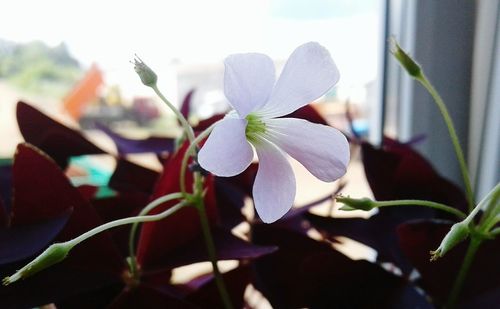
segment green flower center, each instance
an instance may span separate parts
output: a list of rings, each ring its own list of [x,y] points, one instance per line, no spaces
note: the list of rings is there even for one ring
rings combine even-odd
[[[266,132],[266,126],[264,122],[262,121],[260,117],[254,114],[250,114],[246,116],[246,120],[248,121],[245,132],[247,140],[252,143],[256,143],[258,140],[258,136],[260,136]]]

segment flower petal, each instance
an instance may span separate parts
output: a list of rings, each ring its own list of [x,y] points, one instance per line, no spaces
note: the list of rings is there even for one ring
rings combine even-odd
[[[237,54],[229,56],[225,59],[224,90],[226,96],[232,106],[237,112],[240,118],[244,118],[251,112],[264,105],[267,101],[272,91],[275,81],[275,74],[274,63],[267,55],[255,53],[247,53],[245,54]]]
[[[216,125],[204,145],[199,152],[198,157],[199,164],[205,169],[218,176],[227,177],[237,175],[246,169],[250,164],[253,158],[253,151],[251,146],[246,139],[245,132],[247,122],[245,119],[231,118],[227,117]]]
[[[265,121],[267,138],[298,161],[320,180],[328,182],[333,181],[337,179],[345,174],[350,155],[349,149],[349,145],[344,135],[336,129],[325,125],[311,123],[305,120],[292,118],[280,118],[278,119],[269,119]]]
[[[259,143],[256,147],[257,154],[259,159],[259,166],[253,189],[253,196],[256,209],[259,216],[264,223],[271,223],[282,217],[291,207],[295,198],[296,186],[294,174],[289,162],[283,153],[274,145],[264,140],[259,140]]]
[[[328,51],[322,46],[315,42],[310,42],[297,47],[288,60],[280,76],[268,101],[258,113],[267,118],[272,118],[286,115],[311,102],[325,94],[331,87],[335,85],[339,78],[339,72]]]

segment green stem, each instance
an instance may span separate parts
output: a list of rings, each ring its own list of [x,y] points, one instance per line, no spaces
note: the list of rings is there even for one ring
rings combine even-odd
[[[475,204],[474,201],[473,192],[467,167],[463,152],[451,118],[444,102],[439,94],[432,85],[422,71],[416,78],[423,86],[429,93],[433,98],[440,111],[448,129],[460,167],[461,172],[465,187],[466,195],[470,212],[473,209]]]
[[[187,164],[190,156],[194,155],[195,151],[194,151],[198,144],[204,139],[208,136],[215,126],[220,120],[216,122],[215,122],[201,133],[192,141],[185,153],[181,164],[180,177],[180,184],[181,192],[185,195],[187,194],[185,180],[186,176]]]
[[[459,295],[461,291],[468,272],[476,253],[482,242],[482,240],[474,237],[472,237],[470,242],[463,262],[460,269],[458,276],[456,278],[447,302],[444,308],[450,309],[455,307]]]
[[[192,128],[187,121],[180,111],[176,108],[173,105],[160,91],[156,85],[153,86],[151,86],[151,87],[160,98],[174,113],[179,121],[180,121],[183,128],[190,142],[194,141],[194,133]]]
[[[232,308],[232,304],[220,271],[218,267],[215,246],[209,224],[203,199],[203,178],[199,172],[194,172],[194,196],[199,196],[195,200],[195,206],[198,211],[200,219],[202,231],[208,254],[210,260],[212,265],[215,281],[225,308],[228,309]],[[180,185],[182,193],[186,196],[185,180],[188,160],[191,156],[195,154],[195,149],[200,142],[208,136],[218,122],[215,122],[196,137],[191,143],[185,153],[181,164]]]
[[[461,219],[464,219],[468,216],[461,211],[452,207],[443,204],[430,201],[420,200],[396,200],[392,201],[374,201],[375,207],[385,207],[410,205],[417,206],[422,206],[437,209],[448,212],[455,215]]]
[[[137,230],[139,226],[140,222],[134,222],[131,228],[129,236],[129,264],[130,272],[133,278],[138,279],[138,274],[137,263],[135,253],[135,241]],[[183,197],[182,193],[172,193],[158,198],[151,202],[145,207],[141,211],[138,216],[143,216],[149,213],[153,209],[158,206],[164,203],[175,199],[179,199]]]
[[[87,239],[106,230],[116,227],[124,225],[131,224],[138,222],[148,222],[161,220],[171,215],[188,204],[185,200],[168,209],[160,213],[155,215],[145,216],[139,216],[131,217],[120,219],[106,223],[86,232],[75,238],[67,242],[70,245],[74,246]]]
[[[200,199],[196,205],[199,215],[204,239],[206,244],[207,250],[213,269],[216,284],[220,294],[224,307],[224,308],[229,309],[233,308],[230,298],[220,271],[217,264],[217,259],[215,246],[213,238],[211,232],[203,199]]]

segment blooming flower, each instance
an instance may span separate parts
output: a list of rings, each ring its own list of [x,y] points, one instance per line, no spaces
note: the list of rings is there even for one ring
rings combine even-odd
[[[218,176],[234,176],[244,171],[250,164],[254,155],[252,144],[255,149],[259,160],[259,166],[253,189],[253,196],[256,209],[261,219],[267,223],[274,222],[283,216],[291,207],[295,198],[296,186],[294,173],[284,151],[298,161],[314,175],[322,181],[333,181],[344,175],[349,158],[349,148],[346,138],[337,130],[331,127],[293,118],[278,118],[294,111],[323,95],[339,80],[339,73],[328,51],[318,43],[310,42],[298,47],[289,58],[278,80],[275,83],[275,71],[273,62],[268,56],[256,53],[236,54],[225,58],[224,92],[234,110],[227,114],[223,120],[217,124],[199,153],[198,158],[200,166]]]

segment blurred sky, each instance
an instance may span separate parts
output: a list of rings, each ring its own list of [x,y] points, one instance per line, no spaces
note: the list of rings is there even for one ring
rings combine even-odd
[[[45,0],[12,0],[3,2],[0,23],[0,38],[20,42],[42,40],[53,46],[65,41],[73,55],[85,65],[95,62],[105,70],[107,82],[127,85],[126,93],[142,93],[146,91],[138,81],[129,62],[136,53],[161,75],[162,70],[167,70],[172,61],[189,64],[202,63],[221,63],[224,57],[232,53],[243,52],[263,52],[278,60],[285,60],[294,48],[308,41],[318,41],[329,49],[341,72],[341,82],[347,85],[370,81],[375,78],[379,54],[378,49],[380,42],[380,0],[256,0],[246,1],[236,0],[128,1],[103,0],[71,1]]]

